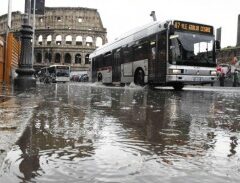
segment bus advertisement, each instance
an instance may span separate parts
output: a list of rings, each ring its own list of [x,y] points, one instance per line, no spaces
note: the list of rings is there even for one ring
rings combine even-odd
[[[156,21],[129,32],[110,43],[104,45],[96,50],[90,55],[91,67],[91,73],[90,80],[93,82],[101,82],[105,84],[127,84],[133,82],[137,85],[143,85],[147,84],[151,86],[172,86],[176,90],[180,90],[186,85],[195,85],[212,84],[217,80],[216,71],[216,49],[219,49],[219,45],[214,36],[214,30],[213,26],[206,25],[195,23],[174,20],[161,23]]]

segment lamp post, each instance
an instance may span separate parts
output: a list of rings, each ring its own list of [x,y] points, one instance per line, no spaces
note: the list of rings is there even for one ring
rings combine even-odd
[[[35,71],[33,68],[33,64],[32,57],[31,52],[32,54],[32,45],[31,41],[33,32],[32,26],[28,25],[30,24],[31,1],[32,0],[25,0],[25,7],[24,22],[22,26],[21,33],[21,52],[20,56],[19,67],[16,71],[18,75],[14,80],[14,84],[17,89],[27,89],[31,87],[35,87],[36,85],[36,80],[33,75]]]

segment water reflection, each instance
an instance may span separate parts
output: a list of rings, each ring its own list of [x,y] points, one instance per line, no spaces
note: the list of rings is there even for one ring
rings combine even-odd
[[[161,182],[180,182],[194,180],[200,180],[204,177],[205,182],[238,182],[238,165],[240,157],[239,140],[239,112],[239,103],[233,103],[239,95],[233,96],[221,93],[191,91],[177,92],[164,90],[154,91],[143,89],[106,87],[83,84],[77,85],[73,84],[63,85],[58,84],[39,89],[38,93],[42,98],[42,102],[35,108],[28,127],[6,159],[4,167],[5,173],[0,180],[13,182],[19,179],[23,181],[46,182],[54,181],[75,182]],[[15,166],[19,168],[6,168]]]
[[[18,158],[22,160],[21,161],[19,165],[19,169],[22,174],[23,172],[24,178],[22,179],[26,180],[30,180],[38,175],[36,172],[40,167],[39,161],[39,157],[38,150],[33,147],[32,146],[32,132],[30,128],[31,127],[27,127],[22,135],[16,144],[17,144],[22,152],[22,154],[20,158]]]
[[[230,147],[230,155],[229,153],[228,157],[235,155],[237,153],[236,150],[238,144],[237,140],[238,142],[238,138],[234,136],[231,136],[230,139],[231,140]]]
[[[10,99],[13,95],[13,90],[11,86],[12,85],[4,85],[0,83],[0,103],[4,102]]]

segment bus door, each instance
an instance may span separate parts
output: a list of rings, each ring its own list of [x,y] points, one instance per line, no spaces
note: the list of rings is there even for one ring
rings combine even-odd
[[[117,49],[115,53],[114,51],[114,57],[113,61],[112,74],[113,74],[112,79],[113,82],[119,82],[121,79],[121,62],[120,53],[120,49],[118,49],[118,51]]]
[[[160,83],[165,83],[166,81],[166,76],[167,58],[167,44],[166,33],[165,31],[160,33],[157,36],[157,50],[155,66],[155,82]]]
[[[156,53],[157,49],[156,45],[157,45],[156,41],[157,43],[156,39],[156,35],[155,35],[149,38],[149,58],[148,65],[149,83],[154,83],[155,79],[155,70],[156,58]]]

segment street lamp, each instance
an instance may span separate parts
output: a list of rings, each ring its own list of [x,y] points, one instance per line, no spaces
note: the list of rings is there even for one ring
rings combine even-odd
[[[24,22],[22,26],[21,33],[21,52],[20,56],[19,67],[16,71],[18,75],[14,80],[14,84],[17,89],[27,89],[31,87],[35,87],[36,85],[36,80],[33,75],[35,71],[33,68],[33,64],[32,57],[31,52],[32,54],[32,45],[31,41],[33,32],[32,26],[28,25],[30,24],[31,1],[32,0],[25,0],[25,7]]]

